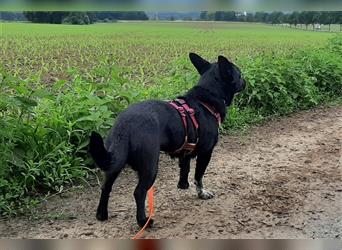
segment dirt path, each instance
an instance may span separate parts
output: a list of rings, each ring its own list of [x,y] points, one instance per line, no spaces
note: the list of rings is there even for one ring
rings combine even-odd
[[[229,136],[221,138],[204,179],[205,186],[217,195],[211,200],[205,201],[197,199],[193,185],[187,190],[178,190],[176,186],[178,179],[178,168],[176,162],[163,155],[161,159],[159,175],[156,183],[155,206],[155,226],[143,235],[147,238],[342,238],[342,161],[341,150],[342,128],[342,107],[316,109],[299,113],[252,128],[247,136]],[[109,219],[106,223],[96,221],[95,212],[99,197],[100,189],[98,185],[81,190],[67,193],[53,198],[37,209],[37,218],[17,218],[0,222],[0,237],[25,238],[131,238],[138,230],[135,221],[135,206],[133,195],[136,177],[132,170],[126,169],[114,185],[109,207]]]

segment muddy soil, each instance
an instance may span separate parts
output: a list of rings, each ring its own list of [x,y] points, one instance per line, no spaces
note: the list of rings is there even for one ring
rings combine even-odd
[[[178,174],[177,162],[164,155],[161,156],[159,173],[155,186],[155,226],[144,233],[143,238],[342,238],[342,158],[341,150],[342,128],[342,107],[316,109],[302,112],[268,122],[250,129],[247,135],[225,136],[220,139],[204,178],[204,186],[216,194],[212,200],[198,200],[193,183],[188,190],[177,190]],[[0,238],[132,238],[138,230],[135,219],[135,207],[133,192],[137,180],[134,172],[127,167],[119,177],[114,185],[109,207],[109,220],[101,223],[94,218],[100,194],[100,185],[95,180],[89,187],[76,189],[51,198],[37,208],[31,216],[10,219],[0,221]],[[190,174],[193,176],[194,164]]]

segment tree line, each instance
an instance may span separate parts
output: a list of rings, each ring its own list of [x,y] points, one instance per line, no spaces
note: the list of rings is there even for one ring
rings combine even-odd
[[[4,20],[13,21],[25,21],[25,20],[36,23],[48,23],[59,24],[63,23],[80,24],[90,24],[96,22],[110,22],[118,20],[148,20],[148,17],[145,12],[141,11],[126,11],[128,12],[120,11],[91,12],[79,12],[57,11],[24,11],[23,13],[15,12],[0,12],[0,19]]]
[[[284,13],[280,11],[268,12],[243,13],[239,12],[231,11],[218,11],[214,12],[202,11],[200,15],[200,20],[230,21],[251,22],[257,22],[275,24],[281,24],[285,23],[291,25],[289,26],[305,25],[307,30],[309,25],[311,25],[314,27],[315,24],[320,24],[329,25],[329,32],[331,24],[340,24],[340,28],[342,31],[342,11],[304,11],[300,12],[296,11],[289,13]]]
[[[148,20],[146,13],[142,11],[133,11],[125,12],[121,11],[105,12],[62,12],[64,11],[58,12],[41,12],[23,12],[28,21],[39,23],[54,23],[58,24],[62,23],[81,24],[90,24],[96,22],[106,21],[108,22],[118,20]]]
[[[285,23],[292,27],[292,26],[305,25],[307,30],[310,24],[314,29],[317,24],[329,25],[329,32],[331,29],[331,24],[339,24],[342,32],[342,11],[297,11],[284,13],[280,11],[268,12],[257,12],[253,13],[249,12],[221,11],[210,12],[206,11],[202,11],[199,16],[199,20],[229,21],[252,22],[257,22],[273,24],[283,24]],[[18,12],[0,12],[0,19],[12,21],[22,21],[26,20],[37,23],[53,23],[58,24],[62,23],[81,24],[90,24],[96,22],[112,22],[118,20],[147,20],[149,19],[146,13],[142,11],[101,11],[97,12],[93,11],[87,12],[48,11],[27,11],[22,13]]]
[[[5,11],[1,12],[0,10],[0,20],[15,21],[25,21],[26,19],[22,12],[3,12]]]

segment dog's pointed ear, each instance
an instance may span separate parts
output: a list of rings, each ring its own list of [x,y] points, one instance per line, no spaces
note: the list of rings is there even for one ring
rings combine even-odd
[[[189,53],[189,57],[192,63],[199,73],[201,75],[207,71],[210,67],[211,64],[207,61],[198,55],[194,53]]]
[[[233,79],[233,64],[225,57],[221,55],[219,55],[218,58],[219,71],[221,76],[224,80],[232,81]]]

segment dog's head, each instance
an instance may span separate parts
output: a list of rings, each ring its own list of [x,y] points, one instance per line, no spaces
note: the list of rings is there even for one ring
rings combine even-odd
[[[218,62],[210,63],[198,55],[194,53],[190,53],[189,56],[192,63],[195,67],[201,76],[198,84],[208,89],[213,92],[225,101],[226,105],[230,105],[235,94],[244,90],[246,84],[244,80],[241,76],[241,72],[239,68],[222,55],[218,56]]]

